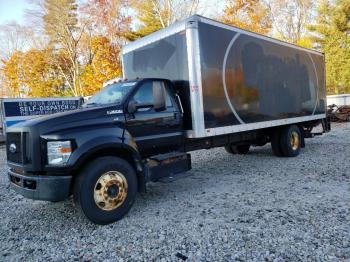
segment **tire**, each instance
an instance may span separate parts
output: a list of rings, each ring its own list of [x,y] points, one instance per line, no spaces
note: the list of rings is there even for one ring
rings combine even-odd
[[[280,142],[280,147],[282,152],[284,156],[289,157],[296,157],[300,152],[302,137],[299,127],[295,125],[291,125],[284,128],[281,133]]]
[[[253,146],[260,147],[262,147],[266,145],[268,143],[265,141],[260,141],[258,142],[253,144]]]
[[[109,156],[108,156],[95,159],[90,163],[79,173],[74,185],[74,201],[82,213],[91,221],[96,224],[105,225],[118,221],[126,215],[135,201],[137,190],[137,179],[135,171],[131,165],[126,161],[120,158]]]
[[[244,155],[248,153],[251,145],[249,144],[234,145],[230,144],[232,145],[227,145],[226,144],[225,149],[228,153],[235,154],[239,154]]]
[[[238,154],[242,154],[243,155],[248,154],[251,145],[249,144],[241,144],[243,145],[238,145],[234,147],[234,151]]]
[[[281,149],[280,142],[281,134],[281,130],[278,129],[274,131],[271,136],[271,144],[272,150],[275,156],[280,157],[284,156],[283,155],[283,153]]]
[[[231,145],[227,145],[224,147],[226,151],[227,152],[231,154],[237,154],[232,150],[232,146]]]

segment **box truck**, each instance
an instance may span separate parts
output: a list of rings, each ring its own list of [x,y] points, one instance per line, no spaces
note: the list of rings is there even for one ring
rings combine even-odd
[[[311,132],[315,126],[322,124],[323,132],[331,130],[326,115],[326,100],[324,54],[198,16],[193,16],[124,46],[122,53],[124,80],[112,82],[90,99],[81,109],[42,117],[12,126],[7,131],[7,154],[9,170],[8,176],[13,189],[28,198],[52,201],[61,201],[72,195],[79,208],[86,217],[97,224],[109,224],[121,218],[130,210],[138,191],[145,192],[147,182],[171,181],[181,177],[183,173],[191,168],[190,152],[196,150],[224,147],[229,154],[247,154],[251,146],[260,146],[271,143],[273,153],[279,157],[295,157],[305,145],[305,139],[315,135]]]

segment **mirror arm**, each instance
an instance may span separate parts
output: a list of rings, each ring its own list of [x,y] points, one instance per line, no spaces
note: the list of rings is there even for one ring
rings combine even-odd
[[[153,108],[154,106],[154,104],[150,103],[138,103],[140,104],[136,104],[136,108],[138,109],[139,108]]]

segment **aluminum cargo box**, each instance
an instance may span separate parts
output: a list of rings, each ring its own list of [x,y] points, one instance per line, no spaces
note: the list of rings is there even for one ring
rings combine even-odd
[[[326,97],[324,65],[324,55],[319,52],[301,47],[214,21],[200,16],[193,16],[124,46],[122,53],[124,77],[130,79],[137,78],[164,78],[173,80],[180,92],[185,113],[185,126],[188,138],[194,138],[239,132],[325,118],[326,106]]]

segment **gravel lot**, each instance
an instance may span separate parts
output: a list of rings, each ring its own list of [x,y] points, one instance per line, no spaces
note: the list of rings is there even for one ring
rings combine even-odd
[[[140,195],[131,211],[123,220],[108,226],[95,226],[77,214],[71,200],[59,203],[53,203],[28,200],[16,194],[9,188],[6,176],[6,168],[4,146],[0,150],[1,177],[0,182],[0,261],[39,260],[61,261],[65,260],[146,261],[243,261],[350,261],[350,124],[337,124],[331,133],[307,141],[306,147],[298,158],[278,158],[273,156],[270,146],[255,148],[246,156],[234,156],[227,154],[222,148],[192,153],[193,168],[190,172],[191,176],[168,184],[157,183],[148,185],[148,193]]]

